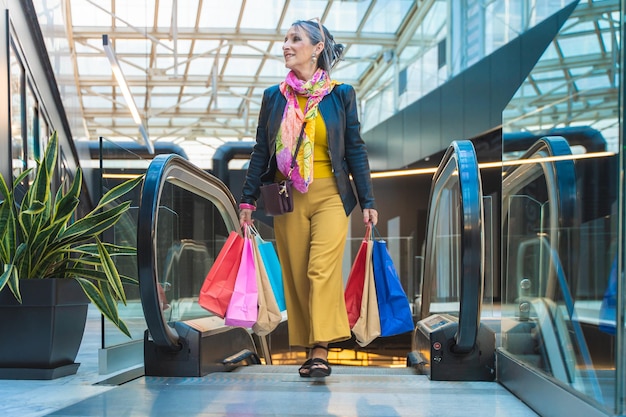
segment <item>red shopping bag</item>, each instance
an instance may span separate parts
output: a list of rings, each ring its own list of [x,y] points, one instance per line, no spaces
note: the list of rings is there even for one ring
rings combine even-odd
[[[354,326],[360,316],[364,285],[367,259],[367,242],[371,237],[371,230],[369,224],[366,229],[366,234],[360,246],[350,271],[344,295],[350,328]]]
[[[209,271],[201,288],[198,301],[200,306],[209,311],[223,318],[225,314],[231,299],[241,259],[244,241],[243,237],[239,233],[232,231],[226,241],[214,263]]]

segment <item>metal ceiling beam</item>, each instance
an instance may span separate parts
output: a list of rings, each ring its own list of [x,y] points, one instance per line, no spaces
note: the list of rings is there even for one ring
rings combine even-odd
[[[126,77],[130,86],[141,87],[153,87],[157,86],[172,87],[180,87],[183,81],[185,86],[202,87],[206,88],[207,84],[207,76],[189,75],[184,81],[181,77],[175,78],[167,76],[152,76],[148,79],[142,76],[134,76],[130,75]],[[80,77],[81,84],[89,87],[100,86],[111,87],[113,81],[111,76],[87,75]],[[251,87],[250,77],[246,76],[225,76],[220,79],[220,83],[224,84],[230,87]],[[264,86],[268,86],[279,83],[284,80],[284,76],[262,76],[255,87]],[[61,83],[71,83],[74,78],[72,75],[57,75],[56,79]],[[156,85],[150,85],[152,81]]]
[[[221,40],[230,42],[255,41],[282,42],[285,32],[267,29],[231,28],[220,28],[216,29],[204,28],[196,30],[192,28],[179,28],[177,35],[178,40]],[[386,47],[394,47],[399,43],[396,34],[364,32],[359,33],[343,31],[333,31],[334,38],[344,44],[371,44]],[[145,41],[147,36],[156,39],[169,39],[169,28],[146,29],[147,33],[139,32],[133,28],[115,26],[109,34],[113,38],[117,39],[140,40]],[[78,40],[84,40],[93,39],[101,36],[103,31],[111,28],[73,27],[74,37]],[[407,46],[424,46],[424,42],[417,38],[408,40]],[[59,37],[65,37],[65,32],[59,27],[55,33]]]

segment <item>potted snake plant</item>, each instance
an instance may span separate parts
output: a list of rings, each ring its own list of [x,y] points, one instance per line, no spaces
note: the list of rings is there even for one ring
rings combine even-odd
[[[124,182],[103,195],[93,210],[80,218],[78,212],[82,181],[82,171],[78,167],[75,177],[67,187],[61,186],[54,194],[52,186],[58,152],[58,137],[55,131],[51,136],[42,159],[37,162],[33,180],[25,192],[22,184],[32,171],[28,169],[15,179],[10,187],[5,179],[0,175],[0,192],[3,199],[0,203],[0,269],[0,308],[10,309],[0,314],[0,337],[12,343],[0,343],[0,378],[49,379],[74,373],[79,366],[73,363],[82,339],[87,315],[87,306],[89,301],[124,334],[130,337],[130,331],[118,313],[118,303],[126,304],[125,283],[136,283],[135,279],[119,275],[113,257],[135,255],[136,248],[119,246],[100,240],[102,233],[112,228],[129,211],[130,201],[115,204],[142,181],[142,176]],[[69,344],[69,340],[77,341],[68,353],[56,353],[51,351]],[[27,313],[23,324],[17,321],[18,315],[34,303],[35,312]],[[35,353],[36,345],[42,343],[50,348],[49,352]],[[19,372],[19,368],[40,369],[40,373]],[[78,329],[70,332],[70,322],[78,321]],[[36,341],[31,334],[43,335],[44,342]],[[26,358],[31,350],[37,358],[30,362]],[[61,336],[60,342],[51,341],[55,334]]]

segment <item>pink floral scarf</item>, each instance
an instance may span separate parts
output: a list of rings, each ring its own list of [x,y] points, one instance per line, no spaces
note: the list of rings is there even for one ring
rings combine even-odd
[[[318,114],[318,104],[324,97],[331,92],[336,82],[331,81],[326,71],[318,69],[310,80],[305,82],[298,79],[292,71],[288,73],[285,80],[280,85],[280,91],[285,97],[287,102],[276,141],[277,168],[287,177],[289,173],[293,154],[295,150],[301,129],[304,122],[312,122],[306,124],[301,145],[296,160],[296,166],[291,175],[294,188],[302,193],[306,192],[313,179],[313,155],[315,132],[315,120]],[[297,99],[298,95],[307,97],[305,111],[302,112]]]

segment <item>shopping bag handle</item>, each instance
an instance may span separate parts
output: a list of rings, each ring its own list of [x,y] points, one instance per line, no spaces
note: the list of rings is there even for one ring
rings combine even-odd
[[[372,230],[373,224],[370,222],[369,221],[366,225],[366,229],[363,241],[366,241],[371,240],[372,236]]]
[[[256,235],[258,235],[258,231],[252,223],[245,223],[242,227],[244,234],[244,238],[249,239]]]
[[[384,240],[378,229],[377,230],[376,226],[372,225],[372,239],[375,239],[376,237],[377,236],[380,241],[384,241]]]

